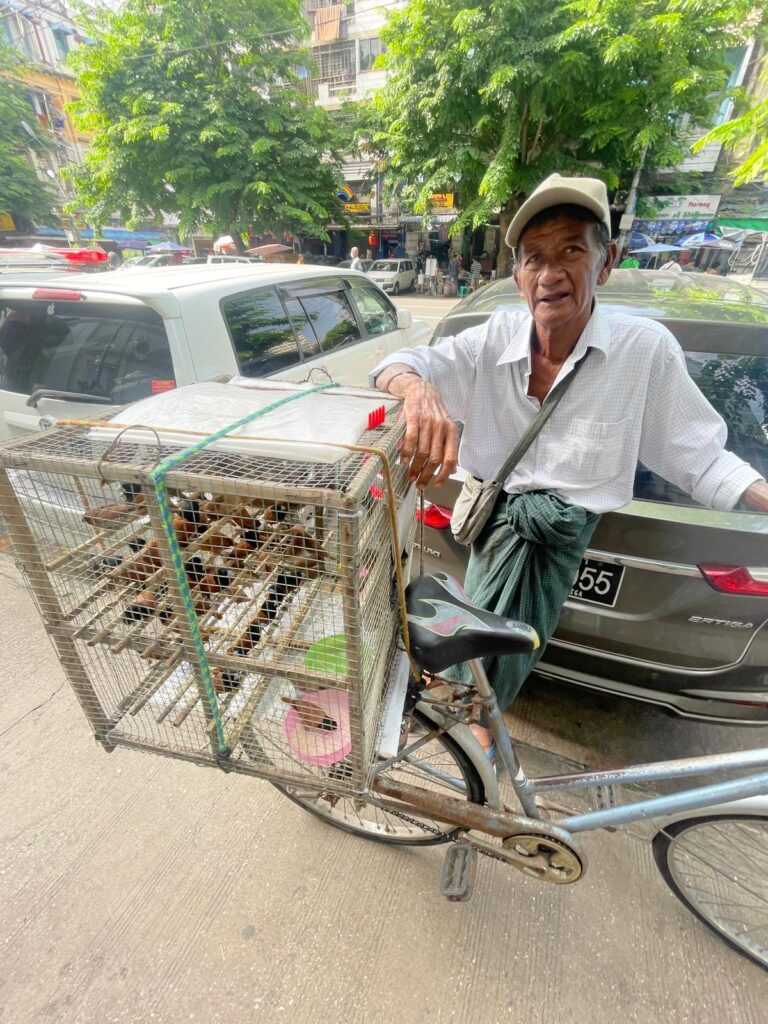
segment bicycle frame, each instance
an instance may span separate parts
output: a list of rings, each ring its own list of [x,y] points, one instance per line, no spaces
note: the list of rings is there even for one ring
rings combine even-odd
[[[498,757],[506,769],[522,809],[522,815],[509,812],[501,801],[495,776],[484,753],[478,766],[486,784],[486,807],[468,805],[444,796],[439,797],[411,786],[394,784],[379,780],[374,786],[383,796],[406,802],[414,809],[440,813],[443,821],[497,835],[525,829],[538,822],[554,834],[566,835],[615,827],[653,818],[666,818],[755,796],[768,795],[768,748],[734,753],[709,755],[630,766],[623,768],[530,778],[525,774],[506,729],[495,697],[481,663],[475,659],[467,664],[497,746]],[[697,786],[672,794],[656,796],[630,803],[566,816],[555,821],[544,821],[535,796],[556,792],[593,791],[610,786],[705,776],[728,770],[758,769],[767,770],[736,779]],[[462,783],[450,778],[450,784],[460,790]],[[418,749],[419,741],[411,749]]]

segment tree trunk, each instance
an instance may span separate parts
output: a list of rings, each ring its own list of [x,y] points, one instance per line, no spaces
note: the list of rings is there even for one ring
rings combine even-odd
[[[225,233],[230,235],[233,241],[237,253],[241,255],[245,253],[245,245],[243,242],[241,232],[233,227],[229,227]]]
[[[500,244],[497,259],[497,278],[510,277],[512,266],[512,251],[507,245],[505,239],[507,230],[519,205],[518,195],[512,197],[502,206],[499,217],[500,231]]]

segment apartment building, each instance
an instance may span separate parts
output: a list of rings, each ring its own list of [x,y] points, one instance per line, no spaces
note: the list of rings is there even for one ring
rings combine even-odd
[[[66,67],[67,57],[71,50],[87,41],[62,0],[0,0],[0,43],[15,49],[23,59],[14,77],[26,87],[30,110],[30,123],[22,122],[21,129],[31,132],[33,122],[44,143],[43,149],[28,149],[28,156],[39,177],[53,187],[62,204],[72,197],[71,186],[61,178],[61,169],[82,159],[88,140],[82,133],[78,132],[66,107],[79,96],[73,74]]]

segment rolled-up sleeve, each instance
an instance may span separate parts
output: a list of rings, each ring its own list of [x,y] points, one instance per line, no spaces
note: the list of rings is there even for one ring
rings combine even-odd
[[[404,364],[409,366],[424,379],[433,384],[439,393],[450,415],[456,419],[464,421],[475,387],[478,356],[488,330],[487,322],[456,335],[439,339],[434,345],[400,350],[385,358],[369,375],[369,384],[373,387],[378,376],[388,367],[394,364]]]
[[[656,354],[645,410],[639,454],[640,461],[650,469],[677,486],[700,503],[711,508],[724,511],[732,509],[747,488],[762,477],[760,472],[726,449],[727,429],[725,422],[710,404],[688,374],[682,350],[671,336]]]

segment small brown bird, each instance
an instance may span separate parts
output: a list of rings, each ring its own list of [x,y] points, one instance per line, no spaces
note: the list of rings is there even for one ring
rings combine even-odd
[[[119,575],[123,578],[135,582],[142,582],[163,566],[157,540],[148,541],[139,551],[124,559],[119,567]]]
[[[218,534],[210,534],[202,540],[200,544],[200,549],[208,551],[215,555],[223,555],[231,550],[234,544],[233,538]]]

